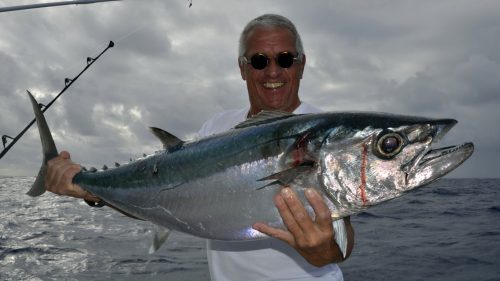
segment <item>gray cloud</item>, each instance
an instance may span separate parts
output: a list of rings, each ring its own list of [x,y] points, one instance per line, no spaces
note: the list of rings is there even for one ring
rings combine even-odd
[[[474,141],[477,148],[474,156],[451,176],[495,177],[500,155],[499,141],[500,69],[500,19],[498,15],[500,4],[495,1],[443,1],[426,3],[411,1],[316,1],[305,4],[301,1],[195,1],[190,9],[186,1],[147,0],[52,8],[0,14],[0,134],[16,135],[33,117],[25,93],[26,88],[32,90],[42,102],[46,103],[64,87],[64,77],[73,77],[84,67],[86,56],[95,56],[113,39],[117,45],[111,49],[78,80],[46,114],[59,148],[71,151],[74,161],[99,166],[120,162],[160,149],[161,145],[148,131],[147,126],[161,127],[183,138],[191,137],[206,119],[221,110],[246,106],[248,102],[245,85],[240,76],[236,62],[238,34],[248,20],[267,12],[284,14],[294,21],[302,35],[307,55],[307,65],[301,87],[302,98],[327,110],[369,110],[455,118],[460,122],[444,142]],[[34,175],[41,160],[40,146],[36,130],[32,129],[0,162],[0,175]],[[22,0],[11,4],[33,3]]]

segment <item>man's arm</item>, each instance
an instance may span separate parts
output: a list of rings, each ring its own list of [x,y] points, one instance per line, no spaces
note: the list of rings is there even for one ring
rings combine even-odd
[[[348,240],[348,244],[346,258],[344,258],[340,249],[335,241],[331,215],[328,207],[318,192],[311,188],[307,189],[305,193],[307,199],[313,208],[315,213],[315,220],[311,219],[302,203],[295,192],[290,188],[283,188],[279,194],[274,199],[277,208],[288,230],[274,228],[262,223],[256,223],[253,227],[257,230],[287,243],[293,247],[311,264],[315,266],[323,266],[330,263],[336,263],[341,262],[347,258],[351,254],[354,244],[354,231],[350,222],[350,218],[344,218]]]

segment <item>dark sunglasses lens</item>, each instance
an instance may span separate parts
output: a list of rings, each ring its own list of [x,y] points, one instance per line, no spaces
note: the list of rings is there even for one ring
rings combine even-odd
[[[262,70],[263,69],[267,66],[268,60],[268,59],[265,55],[261,54],[256,54],[251,57],[251,63],[252,67],[258,70]]]
[[[277,62],[279,66],[283,68],[287,68],[291,67],[294,61],[294,58],[292,54],[288,53],[281,53],[277,58]]]

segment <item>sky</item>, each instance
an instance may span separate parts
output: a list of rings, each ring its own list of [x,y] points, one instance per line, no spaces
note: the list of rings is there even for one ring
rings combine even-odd
[[[246,86],[239,73],[237,55],[239,34],[247,22],[263,13],[276,13],[286,16],[294,22],[303,40],[307,61],[300,91],[301,99],[328,111],[376,111],[441,118],[453,118],[460,121],[442,141],[443,146],[473,141],[476,149],[473,156],[447,177],[491,178],[499,177],[500,147],[500,1],[463,1],[457,0],[425,1],[334,1],[328,0],[302,1],[296,0],[258,1],[193,0],[191,9],[187,0],[126,0],[122,1],[0,13],[0,135],[16,136],[34,117],[25,90],[30,90],[41,103],[46,104],[64,88],[64,78],[76,76],[85,66],[87,57],[95,57],[113,40],[116,45],[108,51],[77,80],[45,114],[59,150],[69,150],[75,162],[100,168],[104,164],[121,163],[161,149],[161,144],[149,131],[148,126],[160,127],[183,139],[192,139],[205,120],[225,109],[243,108],[248,105]],[[0,176],[35,176],[43,158],[37,129],[33,126],[24,136],[0,161]],[[45,2],[32,0],[0,1],[0,7]]]

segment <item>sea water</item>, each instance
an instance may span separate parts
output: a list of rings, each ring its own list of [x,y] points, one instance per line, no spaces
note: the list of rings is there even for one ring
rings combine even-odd
[[[204,240],[180,233],[173,233],[164,247],[154,254],[147,254],[152,238],[151,223],[130,219],[108,208],[91,208],[81,200],[48,194],[35,198],[24,195],[35,178],[29,177],[2,177],[0,181],[0,280],[209,280]],[[443,179],[430,185],[352,217],[356,240],[354,250],[350,258],[340,266],[347,280],[500,280],[500,179]]]

